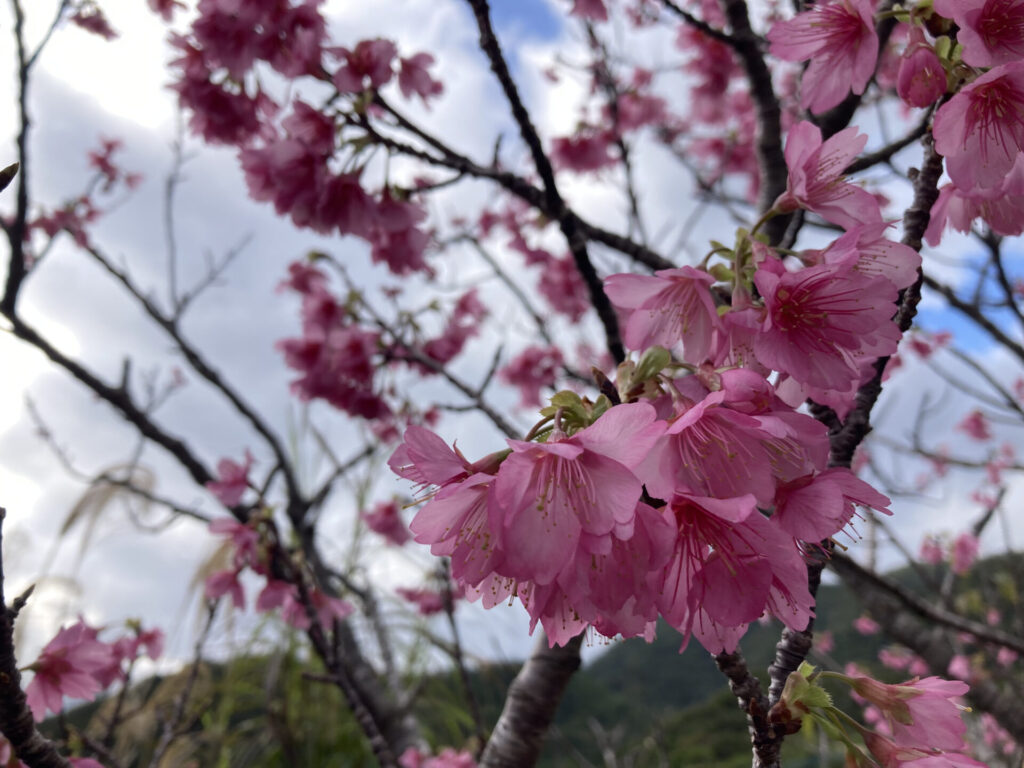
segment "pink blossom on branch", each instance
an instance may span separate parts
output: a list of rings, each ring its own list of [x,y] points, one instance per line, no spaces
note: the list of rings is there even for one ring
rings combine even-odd
[[[61,629],[53,639],[44,647],[37,660],[27,667],[34,672],[34,677],[25,690],[28,705],[36,721],[43,720],[47,710],[56,714],[62,710],[64,696],[91,701],[104,686],[96,677],[97,673],[108,666],[111,660],[111,650],[109,646],[95,639],[95,634],[80,620],[74,625]]]
[[[774,208],[782,213],[804,208],[845,229],[851,229],[861,225],[881,222],[881,212],[877,200],[865,190],[844,180],[842,173],[863,149],[868,136],[858,133],[857,127],[849,127],[822,141],[821,129],[809,122],[802,121],[791,128],[786,140],[785,157],[788,167],[787,190],[775,201]]]
[[[901,59],[897,77],[897,93],[904,102],[910,106],[922,108],[933,104],[947,92],[947,73],[934,50],[925,40],[924,35],[920,28],[915,26],[911,31],[907,46]]]
[[[397,502],[393,500],[386,502],[379,502],[370,509],[359,513],[369,529],[382,536],[389,543],[395,546],[403,546],[411,537],[409,532],[402,520]]]
[[[936,112],[933,124],[936,151],[945,157],[947,173],[959,189],[992,188],[1001,184],[1024,149],[1024,120],[1020,117],[1024,108],[1024,62],[1017,61],[994,68],[963,88]]]
[[[810,61],[801,81],[801,108],[819,114],[839,104],[849,93],[862,94],[875,69],[879,48],[879,43],[874,24],[875,0],[838,0],[833,2],[815,4],[813,9],[799,14],[790,21],[776,22],[767,35],[773,55],[788,61]]]
[[[218,480],[207,482],[206,487],[222,504],[228,507],[233,507],[239,504],[249,484],[248,474],[253,464],[254,460],[250,452],[246,450],[244,462],[240,464],[231,459],[223,458],[218,463]]]
[[[499,370],[499,378],[504,382],[517,388],[520,394],[520,402],[523,407],[539,407],[541,403],[540,392],[545,387],[551,387],[560,373],[563,363],[562,353],[555,347],[529,346]]]
[[[431,76],[427,69],[436,61],[431,54],[421,52],[410,57],[400,59],[400,69],[398,77],[399,87],[402,93],[407,99],[411,99],[413,95],[418,95],[424,103],[428,104],[430,99],[435,98],[443,92],[443,85]]]
[[[1024,55],[1024,0],[934,0],[933,7],[935,12],[956,22],[958,27],[957,42],[963,46],[962,61],[975,67],[990,67],[1020,60]]]

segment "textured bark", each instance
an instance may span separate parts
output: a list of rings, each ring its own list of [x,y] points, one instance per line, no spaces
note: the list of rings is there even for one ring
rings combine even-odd
[[[531,658],[525,663],[510,686],[502,713],[480,760],[480,768],[527,768],[536,764],[545,736],[553,721],[559,702],[572,676],[580,665],[580,650],[582,635],[575,637],[563,647],[548,647],[547,637],[542,635]]]

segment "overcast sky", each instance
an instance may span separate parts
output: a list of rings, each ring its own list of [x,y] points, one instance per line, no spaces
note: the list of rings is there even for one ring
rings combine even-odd
[[[200,559],[213,548],[211,537],[196,523],[179,523],[156,537],[139,534],[116,506],[101,522],[80,564],[74,540],[57,545],[57,530],[86,486],[67,475],[35,430],[24,406],[27,394],[82,472],[96,473],[131,456],[135,434],[74,381],[48,367],[36,353],[0,334],[0,503],[7,507],[5,563],[11,591],[28,584],[49,564],[49,574],[73,574],[83,587],[79,596],[56,584],[41,589],[31,621],[41,637],[70,605],[96,623],[135,615],[170,629],[172,655],[186,653],[192,630],[186,589]],[[34,198],[53,206],[80,191],[87,177],[86,154],[105,136],[124,140],[121,164],[146,174],[141,188],[95,227],[95,242],[128,267],[141,285],[159,294],[166,282],[161,206],[163,178],[171,163],[176,113],[168,90],[166,29],[141,0],[106,1],[108,18],[122,36],[109,43],[71,27],[60,30],[45,53],[33,82],[32,184]],[[272,344],[298,331],[297,303],[273,291],[290,261],[317,247],[348,261],[357,280],[374,285],[388,281],[384,270],[369,266],[365,246],[350,240],[322,240],[277,220],[269,206],[248,202],[233,152],[205,149],[193,140],[175,212],[184,283],[200,274],[205,261],[251,238],[232,271],[191,310],[183,330],[283,434],[302,440],[302,409],[286,394],[290,375]],[[460,2],[377,0],[371,3],[334,1],[324,6],[342,43],[380,35],[396,39],[403,54],[424,50],[435,54],[446,93],[430,112],[408,110],[472,155],[487,158],[500,131],[510,145],[516,137],[495,84],[481,57],[467,5]],[[87,360],[111,380],[117,378],[125,355],[165,380],[176,361],[169,345],[85,255],[60,245],[30,279],[22,297],[25,316],[69,354]],[[541,72],[558,57],[581,61],[579,34],[558,16],[568,0],[495,0],[497,25],[537,124],[546,136],[572,131],[583,86],[569,76],[553,88]],[[269,465],[248,428],[199,382],[194,379],[159,412],[174,433],[187,435],[209,467],[221,456],[240,458],[247,446]],[[650,230],[666,232],[692,209],[692,191],[659,148],[648,148],[636,157]],[[898,503],[892,525],[915,551],[922,531],[956,531],[976,512],[965,509],[964,495],[973,482],[956,475],[926,503]],[[460,613],[476,653],[520,657],[529,647],[522,611],[498,608],[487,615],[466,608]],[[218,507],[159,451],[149,449],[141,462],[155,471],[159,491],[215,514]],[[578,208],[612,228],[624,223],[622,198],[599,185],[579,180],[566,183],[567,195]],[[501,437],[480,418],[446,418],[440,431],[472,457],[502,447]],[[879,421],[904,432],[920,399],[920,381],[900,375],[888,386]],[[374,574],[383,584],[415,586],[422,553],[383,552],[374,559]],[[353,427],[327,408],[315,404],[308,415],[334,442],[342,459]],[[476,211],[489,194],[482,185],[469,185],[444,195],[433,207],[440,212]],[[14,136],[13,61],[0,62],[1,135]],[[341,556],[355,509],[343,493],[324,528]],[[440,268],[444,285],[464,288],[487,271],[469,256]],[[679,62],[669,33],[639,54],[650,67]],[[471,380],[486,368],[493,338],[471,347],[461,369]],[[30,38],[36,40],[55,3],[33,0],[28,5]],[[927,301],[924,314],[932,328],[960,327],[939,302]],[[375,467],[374,499],[406,490]],[[733,235],[720,233],[725,216],[708,214],[698,231],[730,243]],[[300,453],[299,470],[309,481],[322,469],[309,450]],[[974,345],[1009,375],[1012,362],[998,351],[983,349],[983,338]],[[3,144],[0,165],[15,160],[13,139]],[[0,10],[0,34],[10,33],[9,9]],[[528,338],[520,332],[503,339],[513,350]],[[496,403],[513,406],[514,392],[496,392]],[[993,528],[985,546],[995,551],[1002,536]],[[959,413],[953,403],[935,441]],[[1007,427],[1006,438],[1020,445],[1020,434]],[[956,270],[937,264],[940,273],[956,279]],[[616,260],[600,255],[604,268],[613,268]],[[512,328],[524,327],[509,309]],[[1016,491],[1007,506],[1019,507]]]

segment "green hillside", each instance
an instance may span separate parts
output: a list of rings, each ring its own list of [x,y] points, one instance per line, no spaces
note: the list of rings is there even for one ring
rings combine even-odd
[[[638,768],[685,765],[691,768],[746,768],[750,759],[744,719],[711,658],[696,641],[679,654],[680,635],[668,627],[661,627],[653,643],[636,640],[617,642],[574,677],[563,701],[540,763],[547,768],[603,766],[602,749],[614,750],[624,764]],[[185,734],[159,765],[273,768],[291,766],[372,765],[358,732],[334,688],[309,679],[299,643],[274,657],[239,658],[225,665],[202,666]],[[120,730],[112,746],[124,768],[147,766],[182,685],[182,675],[144,682],[131,692],[125,711],[139,710],[129,726]],[[437,745],[460,745],[472,742],[474,727],[465,712],[463,689],[453,672],[423,678],[416,707],[428,738]],[[862,611],[853,596],[842,586],[825,585],[820,589],[817,629],[831,631],[835,642],[827,662],[840,665],[853,660],[877,669],[877,653],[885,642],[881,636],[861,636],[850,625]],[[1022,580],[999,558],[977,568],[970,578],[958,581],[953,600],[974,615],[993,605],[1012,615]],[[473,670],[471,681],[485,724],[497,719],[506,689],[517,669],[514,665],[496,664]],[[741,644],[752,670],[764,680],[781,627],[776,623],[752,626]],[[102,722],[115,704],[109,700],[75,710],[66,719],[95,739],[103,738]],[[822,765],[816,744],[802,734],[786,741],[786,768]],[[910,589],[920,589],[922,577],[908,570],[894,576]],[[941,582],[943,574],[934,569],[922,574],[927,580]]]

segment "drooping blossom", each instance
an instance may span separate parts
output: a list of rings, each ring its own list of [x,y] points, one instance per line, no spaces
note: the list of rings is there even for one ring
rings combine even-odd
[[[774,208],[782,213],[804,208],[845,229],[851,229],[860,225],[881,222],[881,213],[877,200],[863,188],[846,182],[843,177],[844,170],[862,150],[867,140],[866,134],[859,134],[856,127],[846,128],[823,141],[820,128],[812,123],[801,121],[789,129],[784,152],[788,169],[787,189],[775,202]]]
[[[668,504],[679,530],[675,552],[659,584],[659,606],[665,619],[684,635],[684,645],[692,633],[710,653],[732,652],[749,624],[768,610],[791,628],[805,627],[812,614],[813,599],[807,590],[803,559],[791,539],[761,514],[752,495],[733,498],[717,499],[678,493]]]
[[[395,591],[402,598],[408,602],[413,604],[421,615],[428,616],[439,613],[444,610],[444,597],[442,593],[436,590],[419,588],[415,589],[398,587]]]
[[[979,762],[960,753],[946,752],[938,752],[928,749],[922,749],[906,746],[876,732],[862,729],[862,734],[866,745],[878,764],[886,768],[989,768],[984,764]]]
[[[989,422],[982,411],[975,409],[957,423],[956,428],[975,440],[984,442],[992,439],[992,434]]]
[[[228,507],[233,507],[239,504],[249,484],[248,474],[253,464],[254,460],[250,452],[246,450],[244,462],[240,464],[228,458],[221,459],[218,463],[218,479],[207,483],[205,487],[223,504]]]
[[[608,21],[608,14],[603,0],[572,0],[573,4],[569,14],[584,20],[601,21]]]
[[[504,575],[532,581],[539,585],[549,585],[574,556],[582,534],[608,537],[617,525],[627,525],[633,520],[642,485],[632,470],[663,431],[665,424],[657,420],[654,408],[645,402],[615,406],[604,413],[595,423],[571,436],[539,443],[508,440],[513,453],[501,464],[495,483],[495,500],[500,516],[503,546],[505,551]]]
[[[865,615],[863,615],[854,620],[853,625],[858,632],[863,635],[872,635],[876,634],[880,631],[880,627],[877,622]]]
[[[830,468],[819,474],[802,478],[780,485],[776,494],[776,503],[773,517],[782,529],[798,540],[816,542],[829,538],[848,524],[855,512],[854,504],[871,507],[882,513],[891,514],[888,509],[889,499],[855,476],[850,470],[843,468]]]
[[[1017,61],[995,67],[962,89],[936,112],[933,124],[936,151],[946,159],[946,171],[959,189],[992,188],[999,186],[1010,172],[1019,155],[1024,149],[1024,120],[1020,117],[1024,109],[1024,62]]]
[[[499,378],[504,382],[519,389],[520,403],[523,407],[537,407],[541,405],[540,393],[543,388],[552,386],[560,372],[563,364],[563,358],[559,348],[553,347],[529,346],[499,370]]]
[[[113,29],[100,7],[91,0],[86,0],[73,11],[69,18],[71,22],[80,27],[107,40],[111,40],[118,37],[118,33]]]
[[[788,482],[825,468],[828,449],[827,436],[821,424],[809,416],[795,412],[776,398],[772,387],[762,376],[750,370],[734,369],[721,373],[717,391],[709,391],[687,378],[677,383],[682,412],[672,420],[664,434],[653,446],[638,471],[649,493],[657,498],[670,499],[679,489],[704,496],[728,498],[752,494],[760,505],[771,506],[779,482]]]
[[[631,349],[642,350],[658,345],[671,349],[681,342],[683,346],[682,359],[693,364],[700,364],[708,360],[714,333],[719,327],[719,319],[710,290],[715,278],[707,273],[687,266],[678,269],[660,270],[653,276],[617,274],[604,279],[605,291],[612,303],[626,318],[623,336],[625,342]]]
[[[852,381],[861,380],[861,361],[895,353],[901,333],[892,321],[898,290],[883,277],[867,277],[844,265],[820,265],[789,272],[779,259],[769,256],[760,261],[753,280],[764,300],[765,313],[760,333],[754,338],[754,349],[759,361],[775,370],[788,374],[801,383],[826,390],[846,391]]]
[[[934,247],[940,243],[943,231],[947,226],[964,233],[969,233],[975,220],[981,218],[994,233],[1005,236],[1015,236],[1024,233],[1024,154],[1017,159],[1007,175],[995,187],[964,190],[953,184],[945,184],[940,189],[938,198],[932,207],[929,224],[924,236],[927,243]]]
[[[934,0],[933,7],[935,12],[956,22],[958,27],[957,42],[963,46],[962,60],[973,67],[990,67],[1020,60],[1024,55],[1024,2],[1020,0]]]
[[[875,0],[839,0],[831,3],[816,3],[813,9],[799,14],[789,21],[775,22],[767,36],[772,54],[788,61],[811,61],[801,80],[801,107],[819,114],[839,104],[849,93],[862,94],[875,69],[879,46],[873,18]]]
[[[236,568],[220,570],[209,575],[204,581],[204,594],[207,600],[217,600],[225,595],[230,597],[233,605],[236,609],[245,610],[245,598],[244,589],[239,577],[242,569],[237,567]]]
[[[428,69],[435,61],[434,57],[428,53],[422,52],[407,58],[401,58],[398,79],[399,87],[402,93],[407,99],[411,99],[413,95],[418,95],[424,104],[429,104],[430,100],[440,95],[443,91],[443,85],[431,76]]]
[[[921,108],[929,106],[943,96],[947,89],[947,76],[946,71],[934,50],[926,41],[922,30],[915,25],[911,31],[909,41],[901,59],[897,79],[897,94],[908,105]]]
[[[339,91],[346,93],[358,93],[367,88],[376,89],[387,83],[393,76],[392,63],[397,55],[397,49],[391,41],[382,39],[360,41],[354,49],[338,48],[333,51],[341,61],[341,65],[333,76],[332,81]]]
[[[597,171],[610,166],[616,162],[615,157],[610,154],[612,139],[605,131],[595,130],[583,130],[571,136],[553,138],[550,154],[552,162],[556,168],[583,173]]]
[[[432,359],[443,364],[450,362],[461,352],[469,339],[479,334],[482,321],[488,316],[488,310],[480,300],[475,287],[461,296],[456,303],[442,333],[437,337],[426,341],[422,347],[423,352]]]
[[[922,262],[921,253],[906,245],[886,238],[884,234],[890,225],[883,221],[855,226],[834,241],[821,253],[820,263],[841,266],[850,266],[855,272],[868,277],[883,276],[897,289],[907,288],[916,280],[918,270]]]
[[[924,563],[932,565],[936,565],[944,561],[945,555],[941,542],[934,536],[928,535],[922,541],[919,552],[919,559]]]
[[[953,700],[967,693],[969,686],[961,681],[951,681],[933,677],[893,685],[881,683],[869,677],[850,678],[853,689],[882,712],[895,742],[903,745],[921,749],[962,750],[965,746],[966,725],[959,714],[963,710]]]
[[[951,550],[951,568],[957,575],[965,575],[970,569],[979,554],[979,540],[975,535],[966,532],[959,535],[954,541]]]
[[[401,546],[411,538],[410,534],[401,517],[396,500],[377,502],[371,509],[361,512],[361,516],[368,528],[383,537],[391,544],[395,546]]]
[[[43,648],[38,659],[29,666],[35,675],[25,690],[27,703],[36,721],[42,721],[48,710],[56,714],[61,711],[64,696],[91,701],[103,687],[95,674],[108,666],[111,658],[111,650],[109,646],[95,639],[95,635],[82,621],[61,629],[53,639]]]

